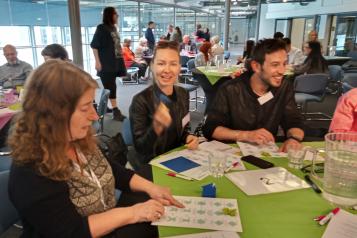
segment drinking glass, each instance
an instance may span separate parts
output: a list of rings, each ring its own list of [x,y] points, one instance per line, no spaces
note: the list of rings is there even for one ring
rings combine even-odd
[[[213,151],[209,153],[209,158],[208,156],[209,162],[209,171],[212,177],[219,178],[223,176],[226,168],[226,159],[225,154],[218,151]]]

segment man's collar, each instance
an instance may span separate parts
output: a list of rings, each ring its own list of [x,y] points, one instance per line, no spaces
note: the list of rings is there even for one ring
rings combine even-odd
[[[17,59],[15,63],[12,64],[8,62],[7,63],[6,65],[9,66],[15,66],[20,64],[20,61]]]

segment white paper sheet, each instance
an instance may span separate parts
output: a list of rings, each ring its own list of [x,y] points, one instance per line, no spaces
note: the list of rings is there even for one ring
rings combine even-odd
[[[356,238],[357,236],[357,215],[354,215],[345,211],[341,209],[336,215],[332,217],[331,221],[329,222],[328,226],[323,235],[322,238]]]
[[[185,208],[177,208],[172,206],[168,207],[165,207],[165,215],[158,221],[151,224],[155,225],[165,226],[198,228],[205,229],[227,231],[242,232],[242,227],[238,207],[237,200],[233,199],[213,198],[197,197],[173,196],[179,201],[185,205]],[[236,216],[225,215],[223,212],[223,208],[236,209]]]
[[[258,157],[287,157],[287,154],[282,152],[278,152],[279,148],[276,144],[272,143],[263,145],[258,145],[247,143],[241,142],[237,142],[238,145],[241,151],[244,156],[251,155]]]
[[[306,188],[310,187],[305,181],[292,174],[284,168],[278,167],[274,167],[274,168],[255,170],[246,171],[227,174],[225,176],[230,180],[244,192],[248,195],[268,194],[269,193],[281,192],[299,189]]]
[[[197,163],[201,165],[201,166],[179,173],[185,176],[190,177],[196,180],[201,180],[209,175],[209,161],[208,157],[210,152],[214,152],[216,150],[211,150],[207,149],[203,149],[191,150],[186,149],[179,151],[173,152],[169,154],[161,156],[158,158],[151,161],[150,160],[150,164],[166,170],[173,171],[160,163],[182,156]],[[231,171],[240,170],[246,170],[244,163],[240,160],[241,157],[234,154],[229,153],[225,152],[219,152],[224,154],[226,159],[226,166],[227,168],[236,162],[238,162],[237,167],[236,165]]]
[[[233,154],[239,156],[241,156],[241,152],[239,148],[238,147],[234,147],[224,143],[215,140],[211,140],[213,141],[205,142],[199,144],[199,149],[204,150],[214,150],[227,153]]]
[[[165,237],[168,238],[239,238],[239,236],[236,232],[222,231],[217,231],[213,232],[208,232],[185,235],[175,236]]]

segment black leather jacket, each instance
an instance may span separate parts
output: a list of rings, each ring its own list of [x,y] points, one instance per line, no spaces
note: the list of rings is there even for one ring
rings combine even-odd
[[[218,91],[211,107],[209,111],[203,128],[203,132],[206,138],[211,139],[214,131],[216,127],[221,126],[235,130],[254,130],[264,128],[276,136],[277,134],[279,125],[283,128],[285,132],[291,128],[298,128],[303,129],[303,119],[301,114],[297,109],[292,82],[286,79],[283,80],[281,86],[277,88],[271,88],[270,90],[274,96],[272,99],[262,105],[259,104],[258,97],[251,88],[250,83],[251,72],[246,72],[238,78],[230,80],[221,86]]]
[[[143,163],[147,163],[153,158],[161,154],[180,146],[185,143],[186,138],[189,134],[189,122],[182,128],[183,119],[189,112],[189,95],[187,91],[179,86],[174,86],[174,94],[168,97],[154,84],[134,96],[129,110],[131,127],[132,131],[135,149],[141,158],[137,158]],[[153,121],[153,116],[161,100],[169,109],[172,120],[171,126],[164,131],[161,136],[157,136],[153,129],[152,123]]]

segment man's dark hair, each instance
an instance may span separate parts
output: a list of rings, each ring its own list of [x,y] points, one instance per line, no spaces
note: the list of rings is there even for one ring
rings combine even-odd
[[[148,23],[148,27],[149,26],[154,23],[153,21],[149,21]]]
[[[284,34],[281,32],[275,32],[273,38],[276,39],[280,39],[284,38]]]
[[[281,39],[287,44],[285,45],[291,45],[291,41],[290,38],[285,38]]]
[[[103,11],[103,16],[102,20],[103,24],[110,26],[113,26],[114,24],[113,19],[113,15],[116,14],[116,11],[114,7],[106,7]]]
[[[265,60],[265,56],[266,54],[270,54],[276,52],[280,50],[285,50],[286,52],[286,45],[284,41],[277,39],[264,39],[258,41],[254,48],[251,59],[257,62],[262,65],[264,65],[263,64]]]
[[[51,45],[47,45],[41,52],[41,55],[44,56],[48,56],[54,59],[68,60],[68,54],[66,50],[62,45],[56,44],[49,44]]]

